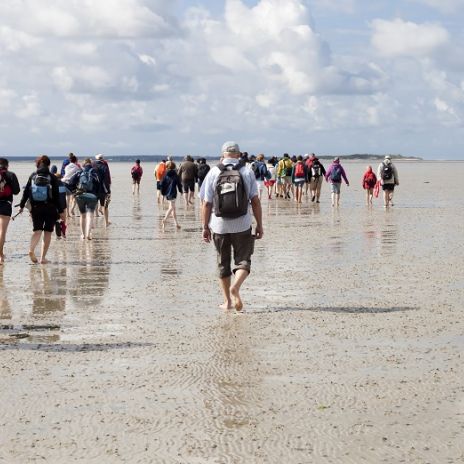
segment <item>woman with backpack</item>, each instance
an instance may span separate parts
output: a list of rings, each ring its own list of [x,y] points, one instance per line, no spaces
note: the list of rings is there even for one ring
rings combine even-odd
[[[341,166],[339,157],[336,157],[329,167],[325,175],[326,181],[331,183],[331,187],[332,207],[337,206],[338,208],[340,201],[340,196],[342,179],[344,180],[347,186],[349,186],[349,184],[344,168]]]
[[[12,213],[13,196],[18,194],[20,191],[19,183],[16,175],[8,170],[9,163],[6,158],[0,158],[0,265],[3,265],[5,259],[4,252],[4,246],[8,227]]]
[[[33,224],[33,232],[30,243],[29,257],[33,263],[47,264],[46,255],[48,251],[58,215],[62,217],[63,211],[60,202],[58,182],[55,176],[50,173],[50,159],[45,155],[41,155],[36,160],[36,165],[37,169],[29,178],[21,200],[19,213],[22,213],[28,200],[30,201],[31,209],[30,211]],[[35,252],[37,246],[41,238],[43,232],[43,239],[40,260],[37,259]]]
[[[172,161],[168,161],[166,164],[167,171],[161,183],[161,194],[165,197],[169,204],[168,209],[162,221],[162,225],[163,231],[167,220],[171,215],[173,218],[177,229],[181,228],[178,222],[176,214],[176,205],[177,191],[182,194],[182,187],[180,177],[177,172],[175,163]]]
[[[307,176],[307,169],[303,161],[303,158],[300,154],[297,158],[292,170],[292,181],[295,187],[295,200],[298,204],[302,202],[303,188],[305,184]]]
[[[81,239],[92,240],[91,232],[93,225],[93,218],[98,202],[99,182],[99,178],[97,173],[93,167],[91,159],[87,158],[84,162],[83,168],[79,175],[76,189],[75,198],[80,214]]]
[[[366,192],[366,202],[367,206],[372,205],[374,188],[377,182],[377,177],[373,171],[371,166],[369,164],[366,171],[363,176],[362,185],[363,188]]]

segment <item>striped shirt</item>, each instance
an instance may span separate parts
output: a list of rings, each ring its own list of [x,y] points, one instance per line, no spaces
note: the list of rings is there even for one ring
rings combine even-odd
[[[213,233],[220,234],[237,233],[247,231],[252,225],[252,216],[249,208],[246,215],[236,218],[225,218],[215,216],[214,207],[211,216],[209,226]],[[208,173],[200,189],[200,199],[212,204],[215,192],[215,188],[220,171],[216,165]],[[258,195],[257,183],[255,175],[249,167],[245,166],[240,169],[240,171],[249,200]],[[239,160],[234,158],[225,158],[222,163],[225,165],[237,164]]]

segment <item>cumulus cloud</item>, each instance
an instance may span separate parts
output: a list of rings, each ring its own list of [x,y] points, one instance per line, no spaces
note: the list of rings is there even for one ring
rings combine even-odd
[[[446,29],[439,25],[435,24],[420,24],[400,19],[389,21],[377,19],[372,22],[371,26],[373,30],[372,40],[372,44],[380,54],[389,57],[396,57],[405,56],[422,57],[432,54],[449,41],[449,35]]]

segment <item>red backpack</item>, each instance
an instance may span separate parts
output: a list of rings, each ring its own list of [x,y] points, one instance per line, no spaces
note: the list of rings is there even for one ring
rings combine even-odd
[[[6,174],[7,170],[5,169],[1,169],[0,172],[0,199],[9,199],[12,195],[13,194],[12,189],[8,182]]]
[[[297,162],[296,166],[295,167],[294,177],[297,178],[304,178],[305,176],[304,166],[302,162]]]

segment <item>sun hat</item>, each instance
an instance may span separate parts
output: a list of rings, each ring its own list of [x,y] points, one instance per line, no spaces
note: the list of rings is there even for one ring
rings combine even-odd
[[[239,146],[236,142],[232,141],[226,141],[222,146],[221,152],[224,153],[240,153],[240,150]]]

